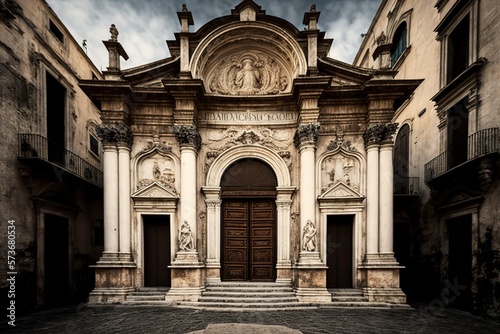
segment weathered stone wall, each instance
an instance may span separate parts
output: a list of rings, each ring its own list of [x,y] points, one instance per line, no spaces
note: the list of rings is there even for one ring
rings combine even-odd
[[[32,200],[33,196],[44,197],[49,189],[53,189],[53,183],[64,182],[64,175],[55,173],[55,178],[31,167],[24,165],[20,166],[17,159],[18,151],[18,133],[37,134],[46,137],[45,71],[50,71],[67,89],[65,114],[66,120],[66,149],[72,151],[97,168],[101,169],[101,160],[89,152],[88,135],[89,127],[100,122],[99,111],[78,87],[78,79],[85,78],[100,77],[100,73],[91,62],[45,1],[13,0],[4,2],[1,6],[8,6],[15,17],[2,16],[0,23],[0,87],[2,123],[0,129],[2,140],[2,150],[0,150],[0,170],[2,174],[0,185],[2,192],[0,206],[3,213],[0,234],[0,260],[6,263],[7,220],[15,220],[16,232],[16,264],[18,291],[16,298],[20,311],[34,307],[43,291],[37,291],[37,274],[36,257],[44,247],[36,242],[37,230],[37,214]],[[86,285],[93,276],[83,271],[88,270],[88,262],[93,261],[100,252],[99,248],[92,244],[92,225],[102,217],[102,197],[100,193],[90,193],[76,187],[69,194],[80,210],[74,221],[71,247],[75,250],[74,257],[71,261],[75,270],[74,281],[76,285]],[[63,44],[49,31],[49,19],[56,24],[64,36]],[[0,273],[0,287],[6,288],[6,270]],[[88,287],[82,287],[78,290],[88,290]]]

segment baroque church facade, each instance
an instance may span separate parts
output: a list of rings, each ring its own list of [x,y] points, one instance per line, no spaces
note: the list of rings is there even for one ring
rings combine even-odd
[[[175,302],[197,301],[208,284],[219,282],[261,281],[286,283],[293,287],[300,302],[331,302],[329,289],[356,288],[370,301],[405,304],[406,298],[399,285],[400,264],[395,260],[393,247],[393,136],[398,126],[393,120],[395,100],[406,100],[422,80],[394,79],[394,72],[386,69],[364,69],[326,57],[332,42],[317,26],[320,14],[313,5],[304,15],[305,30],[301,31],[284,19],[268,15],[252,0],[244,0],[227,15],[212,20],[195,32],[190,32],[189,27],[194,24],[192,14],[185,5],[177,14],[181,30],[167,43],[172,57],[122,71],[119,58],[129,58],[118,40],[116,27],[111,26],[111,38],[104,43],[109,52],[110,63],[103,80],[81,80],[79,85],[88,96],[100,103],[102,124],[96,130],[102,142],[104,171],[104,251],[94,267],[96,284],[89,298],[92,303],[121,302],[134,290],[144,287],[169,287],[164,299]]]

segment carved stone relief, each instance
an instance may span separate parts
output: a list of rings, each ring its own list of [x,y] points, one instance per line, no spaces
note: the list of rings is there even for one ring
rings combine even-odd
[[[157,153],[153,156],[139,162],[137,169],[137,189],[140,189],[148,185],[156,182],[175,192],[176,192],[175,185],[175,166],[174,162],[171,158],[163,156]]]
[[[321,188],[323,192],[340,182],[342,182],[354,190],[359,191],[360,187],[360,165],[359,160],[341,153],[338,153],[325,159],[322,163],[321,168]]]
[[[284,91],[289,86],[289,80],[280,65],[271,57],[263,53],[254,54],[254,53],[245,52],[231,56],[221,60],[212,73],[209,86],[210,92],[225,95],[274,95]]]

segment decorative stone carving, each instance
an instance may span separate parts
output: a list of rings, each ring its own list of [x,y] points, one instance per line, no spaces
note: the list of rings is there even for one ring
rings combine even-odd
[[[490,159],[485,158],[481,160],[478,168],[480,185],[480,190],[483,192],[487,191],[490,185],[493,181],[493,165]]]
[[[110,31],[111,36],[109,40],[110,41],[116,42],[118,41],[118,37],[119,33],[115,25],[116,24],[111,24]]]
[[[332,151],[338,149],[338,148],[343,149],[347,151],[357,151],[355,147],[352,146],[352,142],[350,141],[345,141],[343,131],[339,131],[336,135],[336,140],[334,141],[332,140],[327,147],[327,151]]]
[[[320,123],[310,123],[308,124],[303,124],[299,125],[293,139],[294,143],[296,147],[307,144],[316,145],[319,133],[320,127]]]
[[[246,52],[237,55],[233,55],[220,61],[211,77],[209,88],[211,92],[223,95],[274,95],[284,91],[288,85],[288,77],[282,74],[283,70],[273,58],[263,53],[255,54]]]
[[[187,144],[195,146],[196,151],[200,151],[202,141],[198,131],[196,127],[192,125],[175,125],[171,128],[175,134],[177,141],[181,144]]]
[[[286,130],[274,130],[264,127],[256,128],[251,130],[246,128],[232,127],[224,130],[219,130],[215,132],[209,132],[207,146],[211,150],[207,152],[205,160],[205,171],[207,171],[210,166],[217,156],[218,156],[224,151],[234,146],[246,144],[261,145],[277,151],[291,169],[290,155],[290,151],[284,151],[291,145],[290,133]]]
[[[171,158],[157,154],[152,157],[139,162],[137,170],[138,181],[137,185],[137,189],[140,189],[153,183],[157,183],[162,185],[176,194],[175,183],[175,176],[174,163]]]
[[[376,124],[367,129],[363,136],[365,141],[365,145],[368,146],[372,144],[379,144],[383,142],[392,142],[393,135],[394,135],[398,126],[398,123],[387,123],[385,124]]]
[[[287,166],[289,171],[291,172],[292,170],[291,153],[290,151],[281,151],[277,153],[282,157],[285,162]]]
[[[179,229],[178,241],[179,243],[179,250],[182,251],[190,251],[194,249],[194,240],[192,232],[189,224],[187,220],[186,219]]]
[[[292,212],[290,215],[291,218],[293,222],[297,221],[298,218],[300,214],[298,213],[300,212]]]
[[[128,127],[122,124],[112,123],[105,123],[96,126],[96,133],[101,140],[105,143],[125,144],[126,145],[131,146],[133,142],[133,136]]]
[[[169,153],[172,152],[172,147],[168,145],[166,141],[160,142],[159,136],[155,133],[152,140],[148,140],[147,143],[144,148],[135,155],[135,157],[139,156],[154,149],[156,149],[161,152],[165,153]]]
[[[360,177],[361,173],[360,168],[361,168],[359,160],[351,156],[340,153],[333,156],[330,156],[323,160],[321,167],[321,184],[322,192],[325,192],[329,188],[340,182],[342,182],[358,192],[360,188]]]
[[[376,38],[376,41],[377,45],[381,45],[386,44],[387,38],[383,31],[382,31],[380,35]]]
[[[302,241],[302,250],[305,251],[312,252],[316,251],[316,247],[317,231],[314,224],[311,220],[307,220],[306,224],[303,230]]]

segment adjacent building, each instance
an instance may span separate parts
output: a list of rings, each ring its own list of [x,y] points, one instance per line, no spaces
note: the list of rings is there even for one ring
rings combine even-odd
[[[89,266],[97,260],[103,248],[102,152],[96,129],[100,122],[99,108],[83,93],[78,84],[83,79],[98,80],[103,76],[44,0],[6,0],[0,2],[0,103],[2,144],[0,152],[2,228],[0,232],[0,260],[4,265],[0,275],[3,298],[7,298],[7,275],[16,277],[15,300],[18,312],[28,311],[37,306],[58,305],[72,301],[85,301],[94,285],[94,275]]]
[[[109,40],[104,41],[110,61],[103,80],[81,79],[79,85],[91,99],[100,102],[102,124],[95,129],[103,144],[104,184],[104,251],[95,266],[96,285],[89,298],[92,303],[122,302],[136,289],[169,287],[164,299],[174,302],[197,302],[210,284],[238,281],[262,281],[286,283],[293,287],[300,302],[330,303],[332,299],[329,289],[358,288],[369,301],[404,304],[407,298],[399,286],[400,265],[393,254],[393,136],[396,130],[394,105],[406,101],[423,80],[414,78],[395,79],[396,72],[389,68],[366,69],[326,57],[332,42],[317,25],[321,12],[313,5],[304,15],[305,30],[300,30],[285,20],[268,14],[254,1],[244,0],[224,16],[213,19],[195,32],[188,30],[194,24],[192,14],[184,4],[177,14],[181,28],[168,43],[171,57],[126,70],[120,69],[120,59],[129,57],[118,39],[117,27],[111,26]]]
[[[499,206],[500,184],[497,175],[499,168],[499,89],[500,57],[498,36],[500,4],[493,0],[439,0],[435,1],[383,0],[354,61],[354,65],[366,68],[394,71],[396,79],[425,79],[407,100],[395,100],[392,122],[398,124],[394,152],[394,181],[396,185],[395,204],[395,237],[396,259],[406,267],[401,273],[403,290],[411,297],[429,302],[440,307],[449,306],[498,318],[500,307],[500,267]]]

